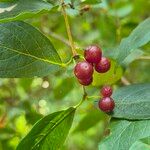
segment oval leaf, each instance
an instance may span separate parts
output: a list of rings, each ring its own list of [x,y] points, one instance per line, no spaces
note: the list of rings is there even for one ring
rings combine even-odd
[[[112,97],[113,97],[114,100],[116,105],[113,113],[112,116],[117,118],[134,119],[149,119],[150,117],[150,108],[149,110],[150,102],[150,84],[136,84],[134,85],[126,86],[115,91]]]
[[[0,77],[28,77],[39,76],[43,76],[47,75],[50,71],[53,71],[59,68],[58,65],[62,65],[60,57],[51,43],[48,38],[47,38],[36,29],[30,25],[26,23],[22,22],[11,22],[9,23],[4,23],[0,24]]]
[[[12,21],[15,20],[26,19],[36,15],[37,14],[38,14],[50,11],[52,9],[52,5],[49,3],[45,2],[41,0],[15,0],[17,1],[9,2],[0,2],[0,22]]]
[[[133,53],[133,50],[135,50],[140,47],[144,45],[150,41],[150,18],[149,18],[145,20],[136,27],[127,38],[123,39],[117,49],[117,55],[116,59],[120,64],[125,65],[124,63],[124,59],[125,60],[127,56],[129,56],[132,51]]]
[[[145,138],[149,136],[150,136],[150,120],[147,120],[143,121],[136,121],[132,122],[126,121],[118,121],[112,124],[111,129],[112,133],[99,144],[99,150],[129,150],[129,149],[134,142],[140,139]]]
[[[141,50],[138,49],[134,51],[129,54],[124,60],[124,61],[121,62],[125,65],[124,66],[130,65],[129,64],[135,60],[143,55],[145,53]]]
[[[75,111],[75,108],[72,107],[68,109],[63,111],[53,113],[43,118],[34,125],[32,129],[25,138],[22,139],[17,148],[17,150],[57,150],[61,148],[67,136],[69,131],[72,124],[73,119]]]

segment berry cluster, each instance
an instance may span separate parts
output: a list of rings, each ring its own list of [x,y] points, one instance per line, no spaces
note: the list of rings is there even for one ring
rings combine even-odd
[[[111,87],[109,86],[104,86],[101,90],[101,94],[103,97],[104,98],[100,99],[98,104],[100,109],[103,111],[108,113],[109,112],[113,111],[113,110],[115,106],[114,100],[110,97],[112,95],[112,91],[113,92]]]
[[[94,69],[93,69],[94,67],[96,71],[100,73],[104,73],[108,71],[110,68],[111,64],[109,59],[105,57],[102,57],[102,51],[98,46],[94,45],[87,47],[85,51],[84,50],[84,55],[85,61],[78,62],[75,67],[74,69],[74,73],[78,80],[80,84],[85,85],[83,86],[87,86],[91,84],[93,80],[93,75]]]

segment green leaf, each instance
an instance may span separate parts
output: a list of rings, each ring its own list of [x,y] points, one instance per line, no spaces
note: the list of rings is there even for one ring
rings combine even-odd
[[[137,141],[131,146],[129,150],[150,150],[150,137],[146,137],[148,138],[141,139]]]
[[[115,102],[115,108],[112,114],[113,117],[117,118],[134,119],[150,119],[150,108],[149,110],[150,102],[150,84],[133,84],[135,85],[126,86],[115,91],[114,92],[113,96],[112,96]]]
[[[42,0],[16,0],[12,2],[0,2],[0,22],[3,22],[17,20],[26,19],[34,16],[38,14],[44,13],[50,11],[52,9],[52,5],[49,3],[45,2]]]
[[[123,5],[123,6],[116,9],[111,9],[109,12],[111,15],[120,17],[121,18],[125,17],[131,13],[133,9],[133,6],[130,4],[126,5]]]
[[[134,142],[140,139],[145,138],[149,136],[150,136],[150,120],[146,120],[144,121],[135,121],[131,122],[127,121],[117,121],[113,123],[112,123],[111,127],[111,131],[110,135],[103,140],[99,145],[99,150],[129,150],[129,149]],[[145,150],[144,148],[143,150]]]
[[[31,89],[31,85],[33,81],[33,78],[23,78],[19,79],[18,85],[19,85],[26,91],[30,91]]]
[[[117,49],[117,54],[116,58],[117,62],[123,65],[123,62],[128,55],[135,50],[140,47],[144,45],[150,41],[150,18],[147,19],[138,25],[131,33],[128,38],[123,39]]]
[[[54,71],[59,68],[58,65],[62,65],[60,57],[51,43],[48,38],[47,38],[36,29],[30,25],[26,23],[22,22],[12,22],[8,23],[4,23],[0,24],[0,77],[8,77],[6,78],[15,77],[27,77],[40,76],[44,76],[48,74],[52,71]]]
[[[9,128],[5,128],[7,127],[3,128],[0,128],[0,134],[1,132],[0,137],[0,141],[7,140],[11,138],[15,135],[15,131],[13,129]]]
[[[75,108],[71,107],[66,110],[53,113],[43,118],[36,123],[26,137],[22,139],[17,148],[17,150],[57,150],[61,148],[63,144],[64,143],[69,131],[72,124],[73,119],[75,111]]]
[[[93,81],[92,85],[94,86],[98,86],[106,84],[112,84],[116,82],[121,78],[122,74],[122,72],[123,72],[121,67],[120,66],[116,66],[116,62],[112,61],[111,62],[111,67],[109,71],[105,73],[97,73],[95,70],[94,74]]]

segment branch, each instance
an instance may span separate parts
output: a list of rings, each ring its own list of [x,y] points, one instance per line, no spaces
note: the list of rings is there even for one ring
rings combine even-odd
[[[69,40],[72,52],[73,56],[73,57],[77,55],[77,54],[73,40],[71,31],[68,19],[65,9],[64,0],[61,0],[62,6],[62,11],[64,18],[66,27],[67,33]]]
[[[136,59],[138,60],[150,60],[150,56],[142,56],[138,58]]]
[[[71,46],[68,40],[63,37],[62,36],[55,33],[48,29],[44,28],[43,29],[42,28],[43,32],[58,40],[65,44],[66,45],[70,47]]]
[[[82,100],[74,107],[77,108],[86,100],[87,96],[86,89],[85,91],[85,86],[83,86],[83,95]]]
[[[123,78],[122,76],[121,81],[124,85],[130,85],[131,83],[124,77]]]

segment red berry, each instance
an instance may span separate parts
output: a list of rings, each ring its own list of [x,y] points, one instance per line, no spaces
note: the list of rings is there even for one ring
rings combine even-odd
[[[93,80],[93,78],[88,78],[90,79],[78,79],[79,83],[85,86],[87,86],[91,84]]]
[[[115,104],[112,98],[108,97],[106,97],[102,98],[99,102],[99,107],[102,111],[106,112],[110,112],[113,111],[113,110],[115,106]]]
[[[95,65],[95,70],[100,73],[104,73],[108,71],[110,69],[111,63],[109,59],[104,57],[102,57],[101,61]]]
[[[88,79],[92,77],[93,73],[93,66],[89,63],[85,61],[81,61],[83,62],[80,62],[75,66],[74,71],[75,76],[79,79]]]
[[[98,46],[94,45],[87,47],[85,51],[84,52],[84,56],[86,60],[90,63],[98,63],[101,59],[102,55],[102,51],[101,50]]]
[[[105,97],[110,97],[111,96],[113,91],[111,87],[112,86],[104,86],[101,90],[101,94]]]

